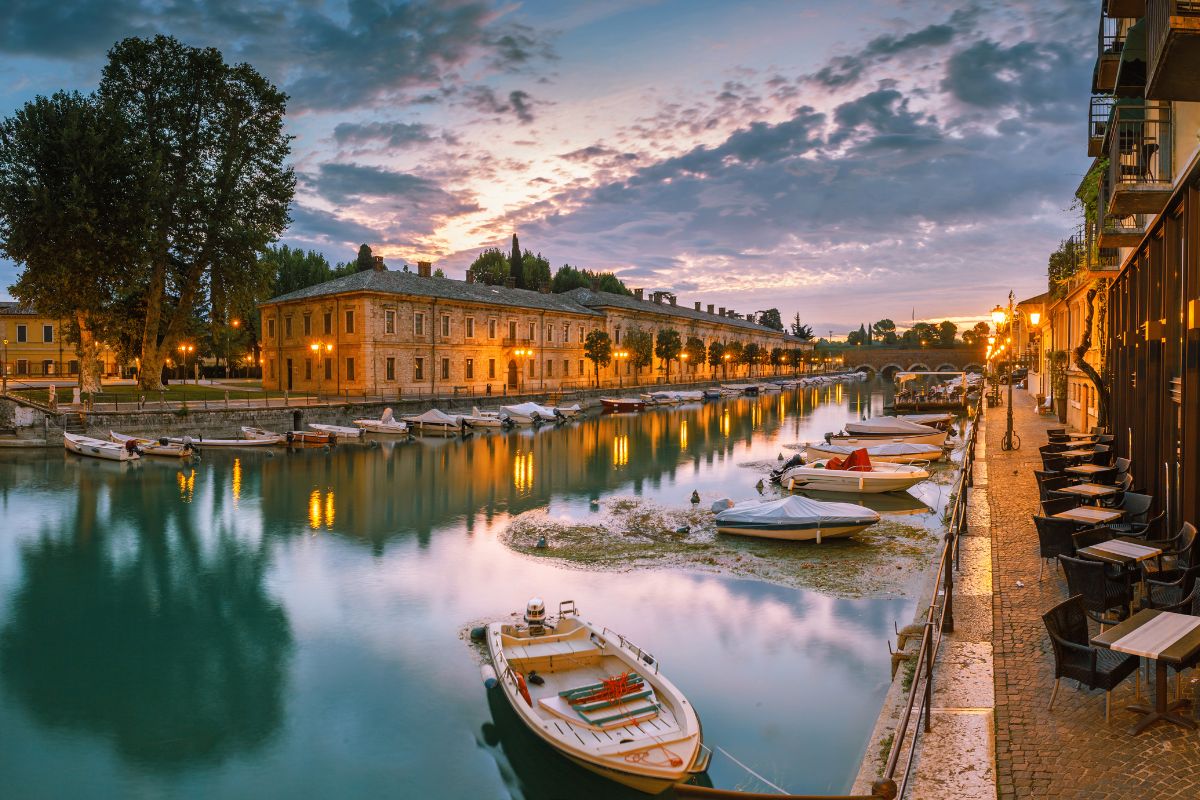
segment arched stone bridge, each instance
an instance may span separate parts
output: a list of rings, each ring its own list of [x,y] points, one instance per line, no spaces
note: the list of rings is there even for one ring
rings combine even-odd
[[[961,347],[949,348],[938,348],[898,349],[881,346],[867,347],[859,346],[842,351],[845,366],[856,371],[877,373],[890,380],[899,371],[944,371],[948,372],[971,371],[982,372],[984,367],[984,352],[978,349]]]

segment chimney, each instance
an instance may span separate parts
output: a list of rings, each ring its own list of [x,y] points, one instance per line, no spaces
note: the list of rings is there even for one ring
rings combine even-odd
[[[384,257],[380,255],[373,255],[373,271],[386,271],[386,267],[384,263]]]
[[[644,292],[643,288],[635,288],[634,291],[636,299],[640,301],[644,300]]]
[[[718,313],[719,316],[724,317],[726,314],[726,310],[724,307],[720,307]]]
[[[510,289],[515,288],[515,277],[510,275],[505,278],[505,287]]]
[[[729,318],[736,318],[737,316],[736,312],[732,309],[729,309],[727,313]]]
[[[707,313],[711,315],[712,314],[714,314],[714,305],[712,304],[708,304],[707,307]]]
[[[674,307],[675,306],[677,305],[677,299],[675,295],[669,295],[670,305]]]
[[[465,282],[469,284],[475,283],[475,277],[473,273],[468,269],[465,276]]]
[[[590,280],[590,287],[591,291],[596,292],[600,292],[600,278],[596,277],[592,277]]]
[[[540,293],[545,294],[551,293],[551,284],[548,280],[540,284],[539,289]]]
[[[694,310],[698,312],[701,311],[701,303],[697,300],[694,304]]]
[[[421,277],[431,277],[431,262],[425,261],[417,261],[418,275]]]

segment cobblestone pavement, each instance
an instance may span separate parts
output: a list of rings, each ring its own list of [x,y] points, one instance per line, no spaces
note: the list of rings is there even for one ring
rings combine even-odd
[[[1112,723],[1104,723],[1104,692],[1090,691],[1064,679],[1053,712],[1047,707],[1053,685],[1053,657],[1041,614],[1066,597],[1066,585],[1060,571],[1047,569],[1042,581],[1038,580],[1039,560],[1036,533],[1030,516],[1039,508],[1033,471],[1040,463],[1038,447],[1046,441],[1044,431],[1056,423],[1033,412],[1033,399],[1021,391],[1014,393],[1014,425],[1022,440],[1020,451],[1001,451],[1000,442],[1005,430],[1005,407],[988,410],[985,438],[993,570],[993,631],[997,789],[1000,798],[1200,798],[1200,733],[1160,722],[1138,736],[1131,736],[1126,730],[1140,717],[1124,708],[1135,700],[1133,676],[1112,694]],[[1143,684],[1144,697],[1154,689]]]

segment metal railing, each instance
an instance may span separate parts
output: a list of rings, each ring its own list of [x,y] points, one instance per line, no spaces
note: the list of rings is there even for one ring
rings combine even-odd
[[[1096,140],[1103,141],[1111,117],[1115,99],[1113,95],[1093,95],[1090,100],[1088,126],[1089,149],[1093,148],[1091,143]],[[1089,151],[1089,155],[1099,155],[1099,152],[1093,153]],[[1098,143],[1097,148],[1101,147]]]
[[[1125,186],[1140,184],[1154,184],[1169,188],[1172,181],[1170,150],[1171,136],[1171,106],[1164,103],[1141,104],[1116,106],[1107,132],[1106,149],[1109,160],[1109,186],[1114,192]]]
[[[1200,0],[1147,0],[1145,15],[1147,54],[1147,77],[1154,76],[1158,68],[1158,63],[1166,49],[1167,41],[1171,32],[1171,17],[1200,17]]]
[[[893,735],[893,743],[882,777],[893,782],[898,786],[896,798],[904,798],[920,732],[930,732],[934,667],[943,635],[953,631],[954,572],[959,568],[959,538],[967,529],[967,494],[973,483],[973,472],[979,420],[982,414],[980,409],[972,420],[964,447],[960,472],[956,481],[945,535],[932,585],[931,600],[925,616],[919,649],[914,667],[913,679],[900,723]],[[906,760],[901,770],[899,759],[906,737],[909,741]],[[909,727],[915,717],[918,723],[924,715],[922,728],[913,730],[909,736]]]

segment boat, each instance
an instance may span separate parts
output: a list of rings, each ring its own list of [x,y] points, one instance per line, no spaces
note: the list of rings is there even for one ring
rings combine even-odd
[[[895,418],[922,425],[940,428],[946,427],[952,423],[955,415],[947,413],[928,413],[926,414],[896,414]]]
[[[695,710],[681,692],[662,674],[657,659],[617,633],[580,619],[572,601],[563,602],[556,619],[546,619],[544,601],[534,597],[527,605],[523,623],[492,622],[484,634],[491,659],[490,672],[520,719],[533,733],[571,761],[599,775],[644,793],[659,794],[707,769],[710,752],[703,744],[701,726]]]
[[[853,422],[847,422],[844,426],[845,432],[852,435],[865,436],[889,436],[936,433],[937,429],[930,426],[909,421],[900,417],[878,417],[871,419]]]
[[[255,439],[245,438],[235,439],[207,438],[202,435],[191,436],[187,435],[179,437],[168,437],[167,441],[171,443],[186,444],[199,448],[214,447],[256,447],[275,446],[287,442],[281,434],[277,438],[269,438]]]
[[[82,435],[64,432],[64,446],[66,450],[79,455],[114,461],[130,461],[138,459],[140,456],[135,442],[127,442],[123,444],[94,438]]]
[[[721,390],[716,388],[709,388],[702,391],[703,398],[707,400],[719,399],[723,396]]]
[[[557,421],[560,417],[550,408],[531,402],[501,407],[501,411],[506,414],[514,423],[526,425],[541,422]]]
[[[124,445],[126,442],[133,441],[142,455],[150,455],[177,458],[191,457],[194,453],[194,449],[191,444],[179,443],[173,443],[165,438],[156,439],[132,436],[110,431],[110,437],[113,442]]]
[[[351,438],[361,438],[365,432],[362,428],[320,423],[309,423],[308,427],[314,430],[329,434],[338,439]]]
[[[603,410],[616,412],[639,411],[645,409],[645,402],[639,398],[602,398],[600,400]]]
[[[928,433],[913,433],[890,435],[857,434],[845,432],[826,435],[826,441],[832,444],[855,445],[861,447],[887,443],[906,443],[932,445],[940,447],[944,446],[948,435],[948,431],[941,431],[930,428]]]
[[[818,491],[862,493],[875,493],[895,491],[904,491],[929,478],[929,472],[923,468],[911,465],[888,463],[872,463],[864,449],[858,449],[845,459],[823,459],[785,469],[779,477],[779,482],[790,491],[800,489]]]
[[[300,444],[323,445],[331,443],[332,437],[328,432],[288,431],[282,434],[251,426],[242,426],[241,430],[247,439],[259,440],[263,439],[290,444]]]
[[[471,428],[502,428],[509,424],[508,420],[497,412],[482,412],[473,407],[470,415],[463,415],[462,418]]]
[[[849,536],[879,522],[881,516],[873,510],[849,503],[824,502],[797,495],[764,502],[752,501],[735,505],[716,514],[716,528],[722,533],[794,541],[815,541],[819,544],[823,539]]]
[[[903,464],[936,462],[946,457],[943,448],[937,446],[904,442],[887,442],[862,447],[817,443],[805,443],[804,459],[810,461],[834,458],[844,458],[857,449],[865,449],[872,462],[897,463]]]
[[[463,417],[448,415],[435,408],[418,415],[408,415],[401,418],[412,429],[419,434],[456,435],[463,432],[467,427]]]
[[[655,392],[653,393],[645,393],[638,395],[647,406],[655,405],[656,406],[664,406],[677,405],[680,401],[672,392]]]
[[[409,435],[409,428],[406,423],[395,419],[391,408],[386,408],[379,419],[356,419],[351,421],[365,432],[378,434]]]
[[[565,419],[569,419],[574,417],[581,413],[582,407],[577,403],[570,406],[551,406],[546,408],[552,411],[561,418]]]

